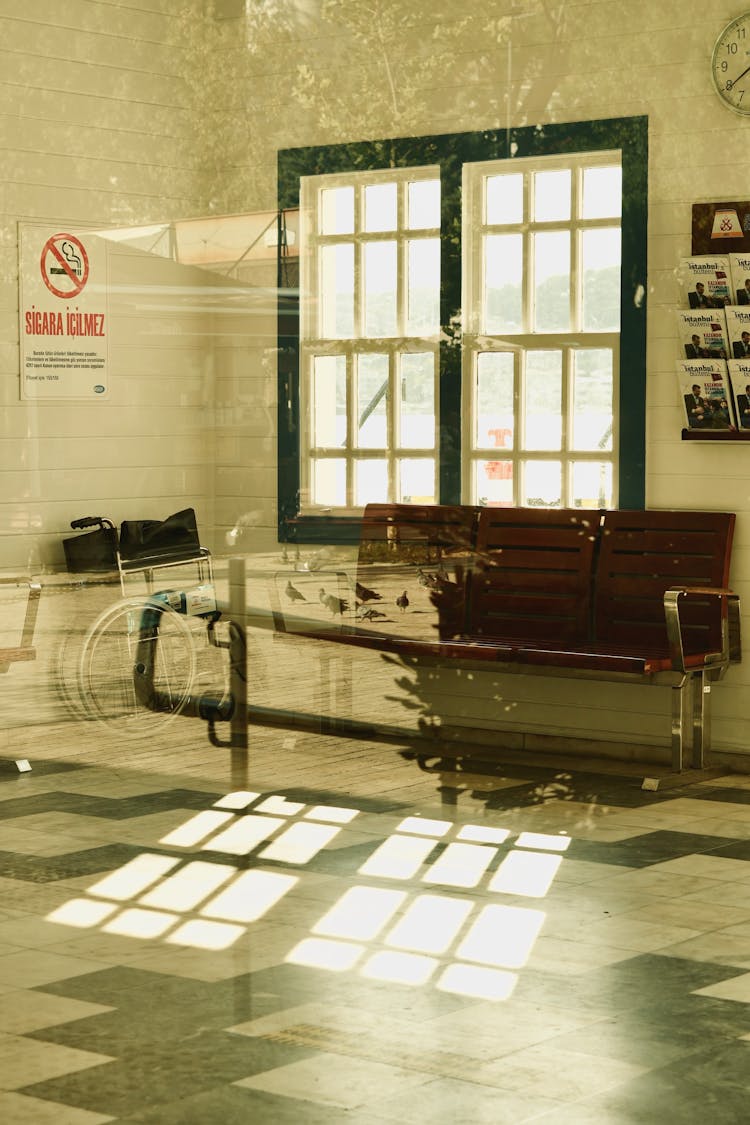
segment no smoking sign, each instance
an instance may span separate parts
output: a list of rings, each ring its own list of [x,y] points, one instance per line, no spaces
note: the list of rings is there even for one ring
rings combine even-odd
[[[87,282],[89,274],[89,263],[88,256],[82,242],[76,236],[65,233],[59,233],[48,238],[43,247],[40,260],[40,268],[43,281],[50,292],[59,298],[70,299],[79,295]]]

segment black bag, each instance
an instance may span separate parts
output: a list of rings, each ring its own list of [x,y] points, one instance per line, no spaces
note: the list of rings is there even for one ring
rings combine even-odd
[[[118,542],[117,530],[109,520],[99,517],[86,517],[80,520],[72,521],[71,527],[89,527],[98,523],[96,530],[63,540],[63,548],[68,572],[72,573],[117,571],[117,559],[116,555]]]
[[[201,554],[194,508],[189,508],[173,514],[163,521],[149,520],[123,521],[120,530],[120,555],[123,562],[131,562],[147,559],[183,558],[189,559]]]

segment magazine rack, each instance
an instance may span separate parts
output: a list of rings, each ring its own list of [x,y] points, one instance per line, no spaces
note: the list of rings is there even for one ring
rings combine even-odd
[[[741,442],[750,442],[750,431],[721,431],[701,430],[697,429],[693,430],[686,428],[682,430],[682,440],[698,441]]]

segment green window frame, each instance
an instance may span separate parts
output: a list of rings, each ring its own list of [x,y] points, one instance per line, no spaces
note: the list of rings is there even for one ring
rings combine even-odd
[[[282,150],[278,155],[278,210],[298,209],[302,177],[429,166],[439,168],[441,191],[440,268],[440,335],[438,389],[438,497],[441,503],[461,503],[463,466],[466,460],[462,444],[462,402],[466,401],[462,375],[462,348],[455,346],[454,326],[462,317],[462,178],[465,164],[507,160],[542,157],[603,152],[619,152],[622,170],[620,310],[618,402],[615,406],[618,492],[616,504],[621,508],[639,508],[645,505],[646,293],[648,125],[646,116],[513,129],[383,140]],[[301,458],[300,362],[301,358],[299,309],[283,293],[278,322],[278,525],[280,542],[357,542],[360,519],[350,515],[303,515],[300,504]]]

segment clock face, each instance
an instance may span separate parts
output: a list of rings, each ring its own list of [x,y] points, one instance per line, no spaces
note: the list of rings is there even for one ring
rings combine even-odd
[[[746,12],[736,18],[723,29],[715,44],[712,57],[712,75],[717,92],[727,106],[736,112],[742,114],[750,114],[750,12]]]

